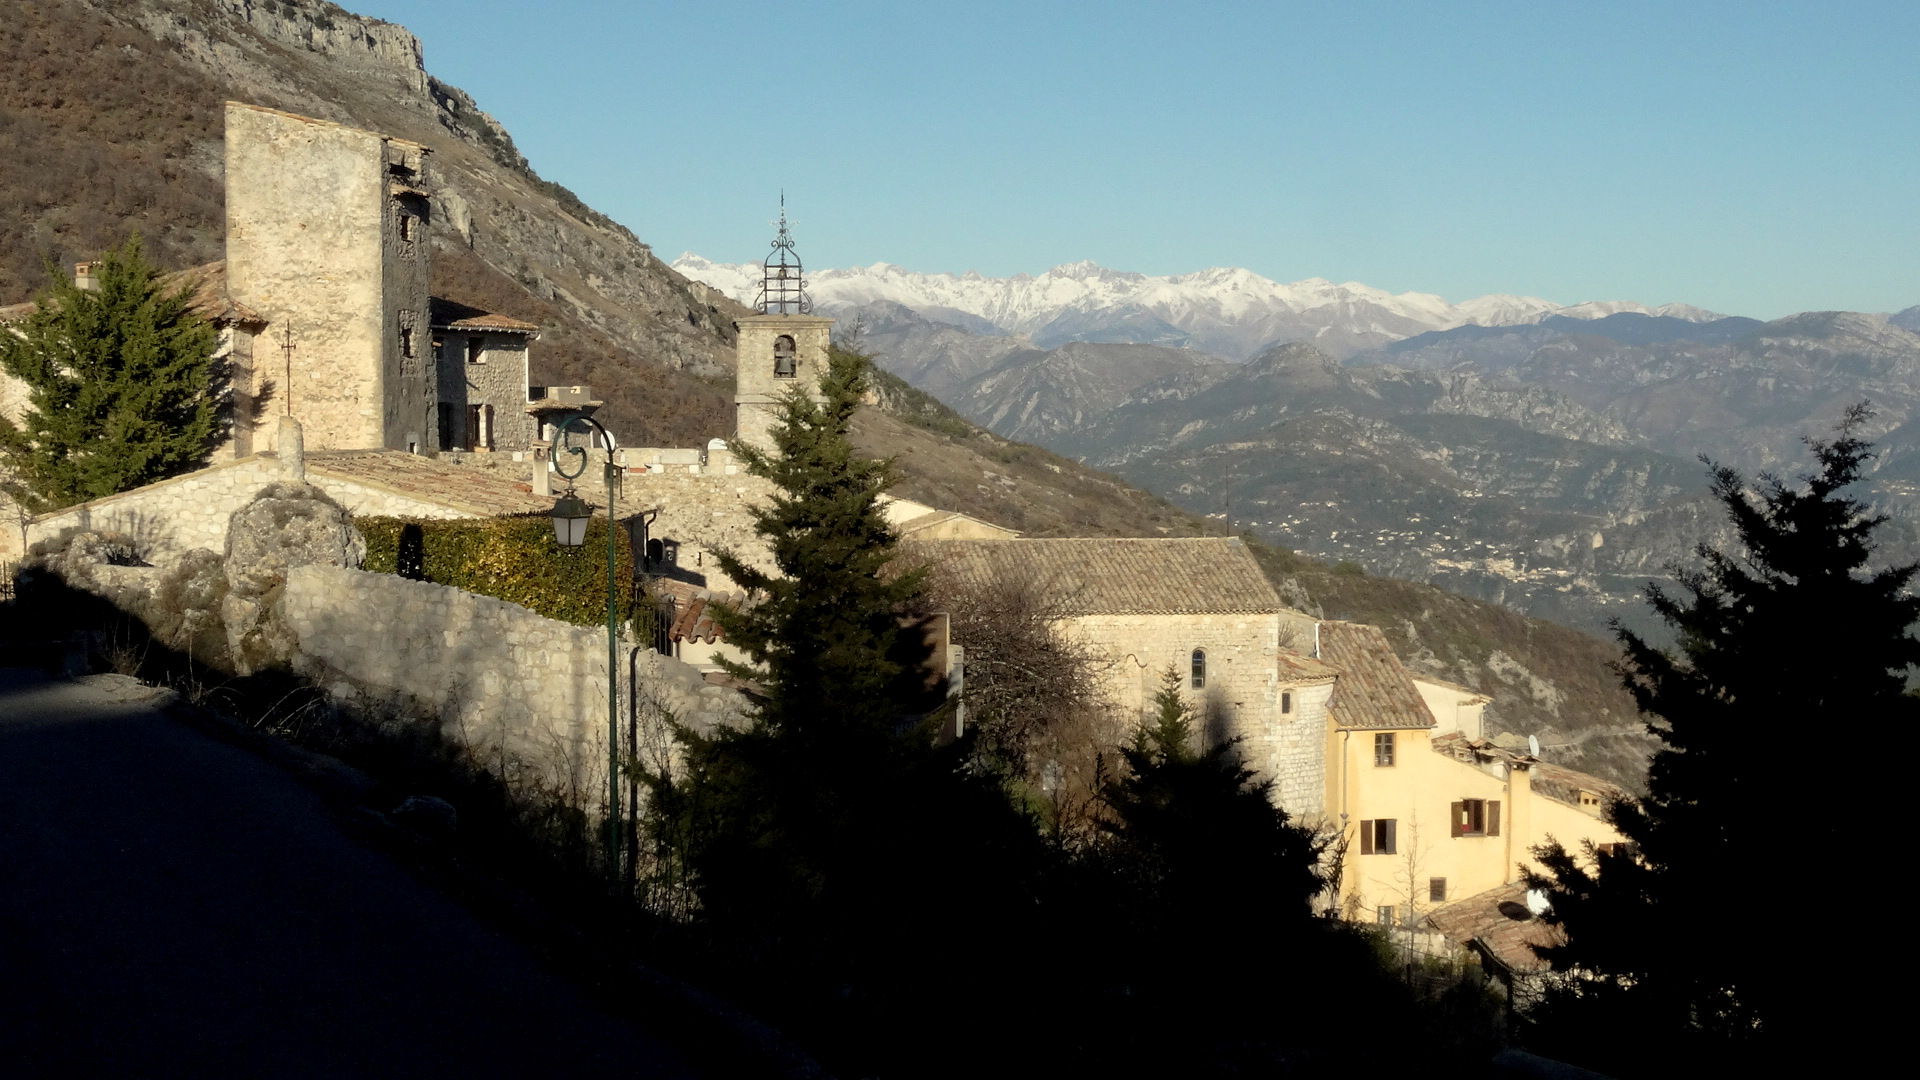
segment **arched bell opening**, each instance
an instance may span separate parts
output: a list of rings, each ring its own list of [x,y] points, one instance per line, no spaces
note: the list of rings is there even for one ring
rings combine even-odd
[[[797,374],[797,350],[795,339],[789,335],[779,335],[774,342],[774,366],[773,373],[775,378],[795,378]]]

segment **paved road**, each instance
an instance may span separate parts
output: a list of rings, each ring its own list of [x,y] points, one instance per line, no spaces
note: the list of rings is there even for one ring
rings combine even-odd
[[[671,1050],[633,1026],[601,1013],[522,949],[378,853],[342,835],[315,794],[278,767],[139,705],[120,704],[100,689],[0,668],[0,1076],[513,1077],[688,1076],[691,1070]]]

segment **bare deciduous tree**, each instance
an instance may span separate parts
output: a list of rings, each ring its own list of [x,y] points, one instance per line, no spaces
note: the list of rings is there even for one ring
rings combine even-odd
[[[983,763],[1001,770],[1047,813],[1058,832],[1070,834],[1097,812],[1097,792],[1113,757],[1111,751],[1124,736],[1104,692],[1102,675],[1113,661],[1062,627],[1070,596],[1057,582],[1044,579],[1029,567],[1012,563],[1000,566],[990,580],[965,580],[939,566],[932,567],[924,601],[929,609],[949,613],[952,640],[966,648],[964,703]]]

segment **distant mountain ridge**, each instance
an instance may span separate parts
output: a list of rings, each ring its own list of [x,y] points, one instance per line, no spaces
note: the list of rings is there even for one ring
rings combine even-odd
[[[896,304],[924,317],[974,332],[1026,335],[1037,348],[1047,349],[1073,341],[1182,347],[1235,361],[1247,360],[1275,344],[1306,340],[1336,359],[1428,332],[1463,326],[1527,325],[1548,318],[1597,319],[1624,312],[1683,321],[1711,321],[1724,317],[1684,303],[1653,307],[1632,301],[1597,301],[1565,306],[1536,297],[1493,294],[1454,304],[1437,295],[1414,292],[1396,294],[1355,282],[1337,284],[1317,277],[1283,284],[1239,268],[1212,268],[1184,275],[1156,276],[1114,270],[1084,260],[1055,267],[1042,274],[992,278],[972,272],[963,275],[919,273],[891,264],[814,271],[808,276],[811,293],[820,310],[834,314],[878,303]],[[758,265],[716,263],[689,252],[673,262],[673,269],[742,303],[752,303],[760,281]]]

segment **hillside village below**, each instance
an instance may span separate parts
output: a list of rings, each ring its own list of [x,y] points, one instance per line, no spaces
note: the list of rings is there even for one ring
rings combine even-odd
[[[70,581],[136,609],[182,566],[260,543],[236,533],[258,499],[294,500],[286,485],[309,485],[354,517],[460,520],[547,514],[567,483],[551,459],[555,420],[597,407],[596,387],[529,385],[529,360],[542,328],[512,313],[482,310],[429,294],[430,233],[445,228],[430,149],[414,142],[233,101],[226,105],[226,258],[168,278],[218,330],[220,355],[232,370],[233,429],[207,467],[145,487],[36,515],[10,503],[0,560],[60,567]],[[1013,566],[1047,592],[1055,629],[1096,654],[1114,742],[1148,718],[1164,672],[1175,671],[1209,742],[1230,742],[1287,813],[1337,836],[1338,892],[1323,903],[1347,919],[1420,930],[1431,952],[1469,951],[1511,981],[1542,969],[1528,945],[1546,941],[1518,871],[1547,839],[1609,847],[1622,839],[1601,817],[1618,786],[1547,761],[1523,740],[1490,740],[1481,720],[1487,694],[1407,669],[1378,627],[1316,618],[1286,606],[1244,542],[1229,538],[1022,538],[1017,531],[948,509],[896,498],[885,509],[909,557],[986,588]],[[460,737],[543,753],[568,745],[565,767],[591,776],[599,760],[591,703],[610,677],[595,635],[496,600],[360,569],[351,541],[306,564],[291,559],[251,608],[222,607],[234,666],[263,662],[246,640],[274,624],[276,657],[345,697],[423,700],[462,722]],[[694,447],[584,446],[616,479],[616,516],[632,542],[636,585],[661,612],[652,642],[629,640],[616,691],[628,702],[671,693],[682,715],[726,725],[745,707],[721,661],[743,661],[707,609],[753,602],[716,564],[718,550],[771,570],[748,511],[772,492],[731,450],[744,441],[764,448],[783,394],[820,391],[834,320],[807,313],[801,271],[783,221],[757,311],[738,320],[735,426]],[[941,639],[942,686],[963,698],[966,639]],[[27,403],[25,386],[0,375],[0,410],[17,421]],[[608,493],[589,469],[580,494],[603,505]],[[0,309],[0,321],[26,318],[33,304]],[[75,284],[92,288],[93,264],[79,264]]]

